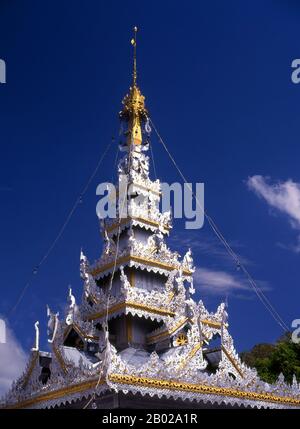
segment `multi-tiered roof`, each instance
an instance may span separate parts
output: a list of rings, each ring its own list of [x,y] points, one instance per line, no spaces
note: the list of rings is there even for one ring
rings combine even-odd
[[[61,318],[48,308],[48,337],[51,353],[39,351],[38,324],[35,346],[32,350],[27,367],[23,375],[14,383],[5,400],[7,407],[23,408],[117,406],[112,397],[127,395],[127,406],[134,408],[141,404],[142,398],[148,398],[148,404],[153,405],[158,398],[165,398],[165,404],[170,407],[185,403],[185,407],[221,406],[282,407],[300,407],[300,390],[295,378],[292,386],[288,386],[281,376],[276,384],[270,385],[258,379],[256,371],[244,365],[236,352],[228,328],[228,317],[225,304],[221,303],[215,313],[208,312],[202,301],[196,302],[193,298],[194,291],[193,278],[194,266],[191,252],[188,248],[183,257],[169,248],[165,241],[172,227],[170,212],[161,213],[159,206],[161,191],[159,180],[152,181],[149,176],[148,139],[150,131],[149,115],[145,107],[145,99],[136,83],[136,57],[134,56],[133,82],[128,95],[124,99],[120,118],[125,127],[121,148],[123,155],[118,165],[117,202],[116,218],[101,221],[104,244],[101,257],[91,266],[83,252],[80,257],[80,271],[83,282],[83,292],[81,301],[78,305],[70,288],[65,317]],[[130,192],[124,193],[122,189],[125,180]],[[136,39],[132,41],[136,50]]]

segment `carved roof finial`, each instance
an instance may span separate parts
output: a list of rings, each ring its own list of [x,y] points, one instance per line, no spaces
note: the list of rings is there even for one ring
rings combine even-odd
[[[137,38],[137,29],[136,25],[133,30],[134,30],[134,36],[131,40],[131,44],[132,44],[134,49],[133,60],[133,86],[136,86],[137,78],[137,65],[136,56]]]

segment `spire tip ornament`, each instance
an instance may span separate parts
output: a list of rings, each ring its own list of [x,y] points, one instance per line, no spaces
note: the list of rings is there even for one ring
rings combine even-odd
[[[136,52],[137,40],[136,36],[138,28],[135,25],[134,29],[134,36],[131,40],[131,44],[132,44],[134,48],[133,63],[133,82],[129,92],[124,98],[122,102],[124,107],[120,113],[120,119],[125,121],[128,125],[125,134],[127,138],[127,146],[132,148],[132,145],[142,145],[142,126],[146,121],[148,117],[148,113],[145,107],[145,98],[142,94],[137,84],[137,69]]]
[[[133,28],[134,32],[134,36],[131,40],[131,44],[132,44],[134,48],[133,65],[133,86],[136,86],[137,76],[137,70],[136,55],[137,37],[137,30],[138,30],[136,26]]]

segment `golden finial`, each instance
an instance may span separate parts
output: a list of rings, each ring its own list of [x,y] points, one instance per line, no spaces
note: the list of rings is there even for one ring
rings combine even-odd
[[[145,99],[137,85],[137,77],[136,54],[136,50],[137,38],[136,40],[137,27],[134,27],[134,36],[131,41],[134,48],[133,65],[133,83],[128,94],[124,97],[123,102],[123,108],[120,114],[121,119],[125,120],[128,124],[128,128],[126,132],[128,145],[134,144],[138,145],[142,144],[142,123],[146,121],[148,116],[148,113],[145,106]]]
[[[136,55],[137,37],[137,30],[138,30],[136,26],[133,28],[134,32],[134,36],[131,40],[131,44],[132,44],[134,48],[133,63],[133,86],[136,86],[137,76],[137,72]]]

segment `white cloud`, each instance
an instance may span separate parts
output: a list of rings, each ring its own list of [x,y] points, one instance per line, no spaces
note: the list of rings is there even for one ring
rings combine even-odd
[[[10,387],[12,382],[21,375],[26,365],[27,357],[22,347],[15,337],[15,336],[12,330],[6,326],[6,343],[0,343],[0,398],[8,391]]]
[[[258,175],[249,177],[247,181],[248,188],[254,192],[260,197],[264,199],[269,205],[271,207],[276,209],[287,216],[290,224],[295,229],[300,230],[300,184],[290,179],[284,182],[280,182],[271,184],[269,178]],[[300,236],[299,236],[297,245],[283,246],[289,248],[298,253],[300,252]]]
[[[286,244],[279,242],[278,241],[277,246],[283,249],[292,251],[296,253],[300,253],[300,234],[297,239],[297,240],[296,244]]]
[[[223,271],[213,270],[205,268],[197,268],[194,275],[194,280],[198,291],[204,290],[212,294],[218,294],[222,295],[239,290],[249,291],[249,285],[245,281],[240,279],[238,275],[231,274],[227,272]]]
[[[249,177],[247,183],[250,190],[254,191],[257,195],[261,197],[272,207],[277,209],[288,216],[293,227],[300,229],[300,183],[297,183],[291,180],[287,180],[286,182],[280,182],[273,184],[268,184],[268,178],[256,174],[255,176]]]

